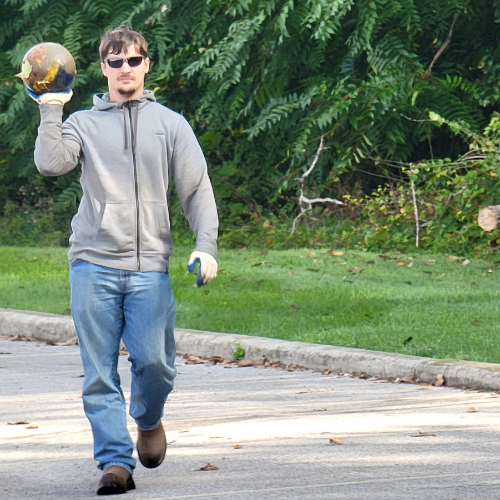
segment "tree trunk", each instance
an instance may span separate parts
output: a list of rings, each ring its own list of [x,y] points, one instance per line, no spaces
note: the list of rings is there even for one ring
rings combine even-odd
[[[495,229],[500,228],[500,204],[495,206],[491,206],[484,208],[479,212],[478,219],[478,223],[481,228],[486,231],[491,231]]]

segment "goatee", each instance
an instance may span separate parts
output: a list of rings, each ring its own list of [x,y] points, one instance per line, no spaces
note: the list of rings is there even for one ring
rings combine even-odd
[[[123,89],[118,89],[118,93],[123,96],[129,98],[134,95],[134,94],[136,91],[136,89],[131,89],[127,90]]]

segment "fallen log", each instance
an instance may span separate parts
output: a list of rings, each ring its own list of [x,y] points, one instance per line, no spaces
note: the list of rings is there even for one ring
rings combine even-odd
[[[491,231],[500,228],[500,205],[495,205],[484,208],[479,212],[478,219],[478,224],[482,229],[486,231]]]

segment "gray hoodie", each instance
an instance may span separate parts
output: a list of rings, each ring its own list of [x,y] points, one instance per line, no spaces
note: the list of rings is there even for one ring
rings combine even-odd
[[[91,110],[75,112],[62,124],[62,105],[40,104],[41,120],[35,147],[35,164],[42,175],[57,176],[69,172],[80,163],[82,167],[81,183],[83,195],[78,211],[72,221],[71,245],[68,255],[70,261],[81,259],[100,265],[125,270],[166,272],[172,250],[168,205],[169,182],[173,179],[185,215],[197,239],[195,250],[208,253],[216,258],[217,249],[216,244],[218,220],[215,202],[203,153],[189,124],[182,116],[156,102],[152,91],[146,91],[139,99],[122,103],[110,102],[108,93],[94,96],[94,106]]]

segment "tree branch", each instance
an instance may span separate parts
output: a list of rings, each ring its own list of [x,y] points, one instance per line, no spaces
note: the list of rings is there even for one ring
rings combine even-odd
[[[412,195],[413,199],[414,209],[416,228],[416,246],[418,249],[419,245],[419,236],[420,228],[419,215],[416,197],[414,182],[412,178],[411,183]]]
[[[306,180],[316,166],[319,160],[321,154],[325,148],[324,145],[324,134],[320,138],[320,143],[318,149],[309,169],[299,178],[297,178],[301,187],[301,192],[299,198],[300,212],[293,222],[292,230],[292,234],[294,234],[298,222],[301,217],[313,208],[313,203],[330,203],[340,205],[344,205],[344,203],[338,200],[330,198],[319,198],[309,199],[307,196]]]
[[[235,187],[225,179],[211,171],[210,176],[215,178],[221,182],[228,186],[232,193],[238,197],[253,211],[260,213],[257,203],[253,200],[250,200],[245,197],[238,191],[236,187]]]
[[[429,67],[425,72],[423,76],[425,78],[429,78],[431,75],[433,66],[442,53],[450,43],[452,38],[454,26],[460,14],[456,14],[453,21],[449,31],[449,33],[447,38],[441,46],[437,53],[435,55]]]

